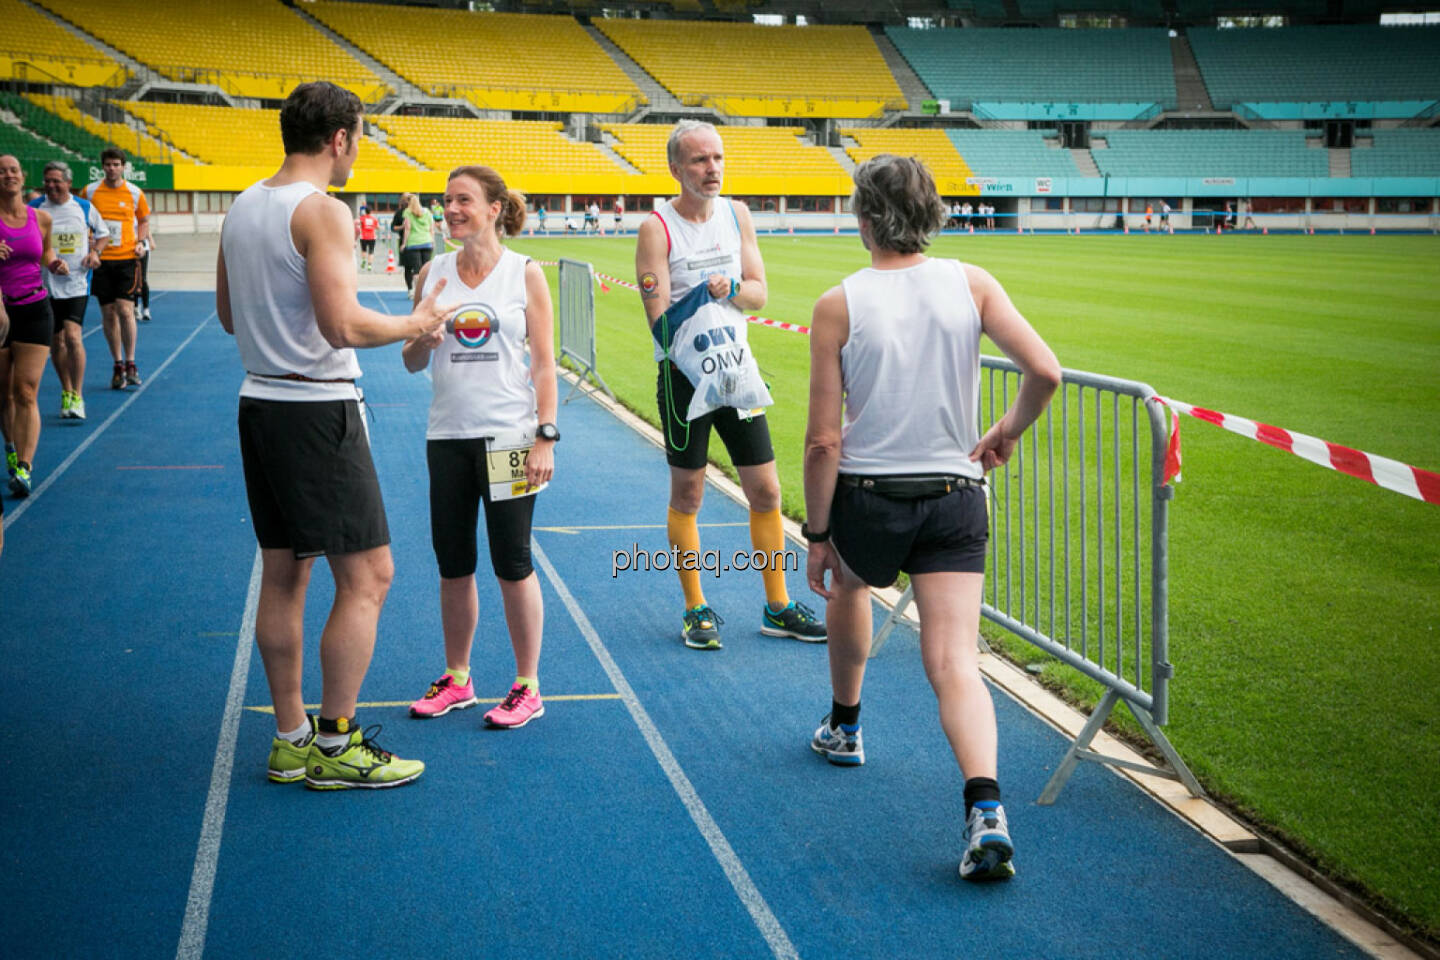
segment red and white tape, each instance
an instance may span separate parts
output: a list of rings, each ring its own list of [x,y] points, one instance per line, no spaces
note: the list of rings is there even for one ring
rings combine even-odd
[[[1324,467],[1330,468],[1395,492],[1430,503],[1440,503],[1440,474],[1300,433],[1163,397],[1155,397],[1157,401],[1169,408],[1301,457]],[[1176,415],[1167,451],[1165,482],[1180,478],[1180,425]]]

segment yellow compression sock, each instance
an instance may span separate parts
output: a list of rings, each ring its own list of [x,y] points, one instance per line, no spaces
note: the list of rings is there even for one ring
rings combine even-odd
[[[538,683],[536,679],[517,675],[513,684],[527,686],[532,692],[538,695]]]
[[[696,514],[684,514],[667,507],[667,532],[670,544],[679,550],[682,555],[693,551],[694,556],[699,557],[700,543]],[[706,603],[701,585],[701,571],[697,569],[677,569],[685,599],[686,610]]]
[[[783,561],[785,547],[783,525],[779,508],[768,512],[750,512],[750,529],[752,546],[755,550],[764,552],[768,561],[762,575],[766,597],[772,611],[778,611],[789,603],[788,592],[786,588]]]
[[[470,671],[468,667],[465,668],[447,668],[446,673],[452,677],[456,685],[463,687],[469,680]]]

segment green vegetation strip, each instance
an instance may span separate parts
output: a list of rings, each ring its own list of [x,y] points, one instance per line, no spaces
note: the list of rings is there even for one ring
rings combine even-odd
[[[1168,735],[1209,790],[1422,933],[1440,937],[1440,518],[1440,508],[1381,489],[1189,418],[1183,423],[1184,471],[1170,514],[1171,659],[1175,665]],[[1066,367],[1147,382],[1164,395],[1302,432],[1432,470],[1440,466],[1440,246],[1430,237],[943,237],[930,252],[980,263],[999,278]],[[787,515],[803,517],[802,448],[808,388],[808,337],[752,324],[749,334],[776,400],[770,414]],[[869,260],[855,238],[761,237],[770,290],[764,316],[807,324],[816,297]],[[653,423],[655,386],[650,340],[634,292],[596,293],[599,370],[623,402]],[[633,278],[633,237],[601,240],[515,240],[516,249],[544,260],[572,256],[616,276]],[[1098,700],[1098,687],[1050,661],[1045,676],[1087,707]],[[1048,659],[1013,637],[1003,647],[1020,661]],[[715,441],[710,455],[728,469],[722,447]]]

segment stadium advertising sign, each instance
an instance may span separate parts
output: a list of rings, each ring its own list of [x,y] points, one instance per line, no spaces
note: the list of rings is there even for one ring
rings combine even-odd
[[[1202,180],[1203,184],[1207,186],[1234,186],[1236,182],[1235,178],[1231,177],[1207,177]]]
[[[137,165],[127,161],[124,171],[125,180],[147,190],[174,190],[173,166],[168,165]],[[104,179],[104,171],[100,166],[91,165],[89,169],[89,183]]]
[[[1012,193],[1016,191],[1013,182],[1002,182],[992,177],[967,177],[965,183],[969,186],[976,187],[985,193]]]

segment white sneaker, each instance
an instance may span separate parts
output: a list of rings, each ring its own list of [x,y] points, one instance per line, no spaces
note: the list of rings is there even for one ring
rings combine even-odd
[[[1015,872],[1012,860],[1014,849],[1008,830],[1007,819],[1003,807],[997,804],[993,808],[983,809],[978,805],[973,806],[965,828],[966,850],[959,868],[961,878],[971,881],[1001,880],[1013,877]]]
[[[82,420],[86,419],[84,402],[80,397],[75,396],[72,402],[69,412],[70,419]]]

